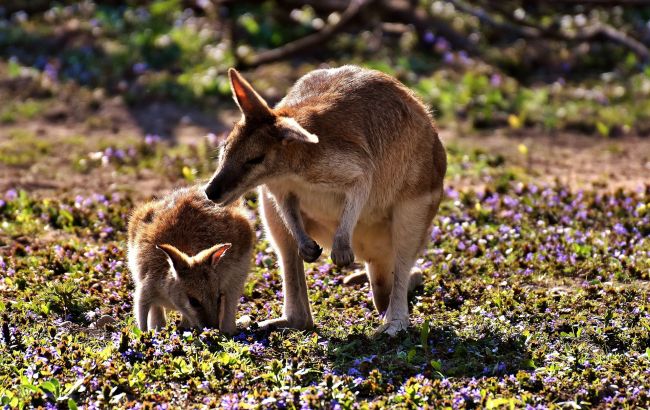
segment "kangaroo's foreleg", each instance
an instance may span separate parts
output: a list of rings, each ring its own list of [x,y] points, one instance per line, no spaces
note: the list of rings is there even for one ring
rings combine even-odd
[[[334,237],[331,255],[333,262],[338,266],[346,266],[354,262],[354,254],[351,246],[352,238],[352,234],[368,198],[370,191],[370,184],[366,182],[359,182],[352,187],[346,194],[342,213]]]
[[[133,305],[135,318],[138,326],[140,330],[144,331],[148,330],[147,322],[152,303],[149,296],[145,291],[143,285],[139,285],[137,284],[135,289],[134,296]]]
[[[149,311],[148,316],[148,328],[157,330],[165,326],[166,323],[165,312],[163,307],[156,305],[152,305]]]
[[[300,257],[307,262],[313,262],[319,258],[323,249],[306,233],[299,206],[299,201],[296,195],[291,192],[278,200],[278,209],[289,231],[297,243]]]

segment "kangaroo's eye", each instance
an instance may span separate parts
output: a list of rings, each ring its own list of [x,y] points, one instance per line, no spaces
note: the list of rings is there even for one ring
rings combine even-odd
[[[201,308],[201,304],[198,299],[197,299],[193,297],[189,296],[188,298],[190,305],[194,308]]]
[[[260,155],[260,156],[255,157],[247,161],[246,164],[250,165],[254,165],[259,164],[264,160],[264,155]]]

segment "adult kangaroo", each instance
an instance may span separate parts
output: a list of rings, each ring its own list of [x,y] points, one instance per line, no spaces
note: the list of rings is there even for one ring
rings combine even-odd
[[[322,252],[321,245],[331,250],[331,258],[339,267],[351,264],[356,256],[365,261],[376,309],[385,313],[384,324],[377,330],[393,335],[409,326],[407,295],[410,272],[418,255],[425,247],[431,223],[443,196],[443,180],[446,170],[446,155],[429,110],[406,86],[384,73],[354,66],[344,66],[339,68],[315,70],[301,78],[275,108],[271,108],[236,70],[230,68],[229,75],[234,97],[243,115],[229,135],[221,152],[218,169],[206,188],[207,197],[220,204],[227,204],[258,185],[263,220],[282,267],[284,300],[283,317],[259,323],[264,327],[311,328],[313,324],[302,261],[314,262]]]

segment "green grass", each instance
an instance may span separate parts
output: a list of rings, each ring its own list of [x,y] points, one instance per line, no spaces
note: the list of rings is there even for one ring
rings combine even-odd
[[[5,124],[9,124],[14,123],[20,120],[27,120],[35,118],[37,115],[41,114],[44,108],[44,103],[40,101],[31,99],[28,99],[24,101],[15,101],[7,105],[0,110],[0,123]]]
[[[83,197],[62,192],[51,199],[12,189],[0,194],[0,405],[10,408],[293,408],[648,408],[650,400],[650,186],[619,192],[573,191],[567,186],[538,184],[532,174],[483,149],[468,150],[448,145],[448,181],[479,181],[486,189],[448,189],[425,251],[417,262],[425,277],[424,286],[410,295],[411,327],[396,338],[371,336],[382,320],[374,310],[369,285],[343,286],[345,274],[326,257],[305,267],[316,328],[311,331],[242,329],[234,338],[212,329],[180,330],[178,314],[160,332],[140,332],[132,316],[132,284],[126,264],[126,221],[137,200],[121,191],[94,193],[91,183]],[[121,95],[135,108],[156,99],[211,109],[231,99],[226,69],[235,63],[234,50],[244,60],[255,51],[276,47],[313,31],[314,9],[303,8],[291,24],[276,18],[273,2],[233,7],[237,43],[231,47],[215,11],[184,12],[185,1],[157,0],[138,8],[85,3],[77,7],[54,6],[51,12],[0,21],[0,71],[17,97],[0,108],[0,125],[13,128],[32,120],[42,120],[53,98],[95,110],[105,97]],[[553,73],[557,78],[538,79],[521,42],[494,48],[486,35],[479,45],[489,63],[441,46],[439,37],[427,52],[417,47],[414,33],[407,30],[368,54],[369,33],[341,33],[313,59],[265,67],[245,74],[262,91],[277,94],[290,85],[288,72],[306,72],[324,62],[334,66],[352,62],[385,71],[412,87],[432,108],[442,124],[464,131],[497,127],[578,130],[607,137],[650,130],[650,72],[615,48],[581,60],[560,44],[549,44],[549,66],[560,67],[568,55],[576,65]],[[93,137],[74,135],[52,140],[22,129],[6,132],[0,141],[0,166],[28,167],[52,156],[66,159],[56,171],[105,176],[152,174],[183,185],[207,177],[214,169],[215,152],[206,138],[193,145],[172,145],[157,137],[98,137],[114,125],[112,119],[93,112],[82,120]],[[282,314],[282,286],[276,258],[258,220],[255,225],[259,238],[239,311],[255,323]],[[476,19],[444,17],[469,33],[478,30]],[[116,320],[102,329],[95,325],[105,315]],[[256,196],[247,196],[247,206],[257,214]],[[613,142],[608,150],[615,154],[621,149]],[[617,13],[600,13],[605,22]]]
[[[341,283],[345,274],[326,259],[306,266],[309,293],[317,327],[313,331],[243,331],[231,339],[214,330],[178,331],[177,316],[164,331],[142,333],[134,326],[131,304],[133,287],[125,262],[126,220],[134,201],[123,195],[39,199],[22,192],[7,192],[0,203],[0,402],[11,407],[58,405],[130,408],[165,403],[173,407],[645,407],[650,405],[650,186],[636,192],[571,192],[565,186],[537,186],[512,175],[503,159],[478,151],[449,150],[452,162],[465,164],[451,174],[483,175],[488,193],[448,190],[429,243],[417,264],[425,273],[425,285],[410,297],[412,327],[395,339],[371,336],[382,320],[374,310],[368,285],[347,287]],[[249,315],[254,322],[277,316],[281,311],[281,280],[273,251],[263,237],[256,245],[256,254],[238,315]],[[133,166],[109,160],[107,167],[136,166],[159,151],[137,151]],[[93,328],[98,318],[106,314],[118,320],[103,329]],[[175,155],[187,162],[196,151],[181,146]],[[254,196],[247,202],[252,211],[257,210]]]
[[[50,153],[52,147],[51,142],[29,131],[23,130],[15,130],[9,132],[6,139],[0,141],[0,163],[12,166],[27,166],[35,163],[37,160]]]
[[[21,81],[21,91],[32,90],[35,95],[55,95],[73,84],[92,91],[98,88],[110,95],[119,94],[135,107],[157,99],[214,109],[215,105],[231,101],[226,70],[261,50],[277,47],[313,31],[312,22],[317,16],[312,8],[303,6],[291,24],[276,15],[274,2],[268,1],[253,5],[233,5],[231,11],[237,36],[236,43],[232,45],[224,21],[215,10],[186,9],[182,1],[158,0],[142,6],[120,7],[90,3],[82,7],[54,7],[47,13],[34,13],[25,21],[9,20],[0,27],[0,68],[12,80]],[[446,39],[439,36],[428,45],[419,45],[416,33],[408,30],[394,38],[386,36],[370,41],[368,33],[341,33],[316,56],[295,64],[284,62],[247,74],[261,90],[276,96],[289,86],[287,72],[306,72],[322,63],[331,65],[358,64],[387,72],[415,89],[436,113],[441,123],[471,129],[533,127],[546,130],[573,130],[606,136],[616,136],[634,132],[645,134],[650,128],[650,69],[637,62],[631,54],[611,44],[597,55],[577,55],[573,44],[560,42],[548,44],[546,67],[531,66],[529,53],[539,46],[527,46],[525,41],[492,43],[490,33],[483,34],[478,55],[469,57],[466,50],[451,49]],[[44,108],[37,98],[0,108],[0,123],[12,123],[38,115]],[[441,17],[454,26],[460,25],[467,36],[489,29],[477,25],[477,19],[445,14]],[[58,27],[77,26],[65,48],[50,46],[63,36]],[[625,26],[637,27],[639,17],[630,15],[623,22]],[[597,17],[605,21],[616,17],[602,9]],[[369,53],[368,44],[381,40],[381,47]],[[101,119],[90,119],[88,126],[100,126]]]

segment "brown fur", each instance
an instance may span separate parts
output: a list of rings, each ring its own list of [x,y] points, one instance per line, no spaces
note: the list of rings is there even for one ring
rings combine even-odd
[[[219,327],[225,333],[235,332],[235,311],[249,269],[254,237],[250,223],[241,209],[236,206],[220,207],[207,199],[201,186],[177,190],[167,198],[143,204],[134,211],[130,219],[128,234],[129,264],[136,287],[134,298],[134,309],[139,326],[142,330],[163,326],[165,321],[163,308],[180,311],[183,316],[183,324],[187,326]],[[198,309],[190,304],[189,297],[196,299],[201,305]]]
[[[304,283],[304,268],[295,259],[314,260],[320,255],[320,245],[332,250],[331,257],[337,265],[349,265],[357,255],[366,262],[376,306],[381,311],[387,311],[384,330],[392,334],[408,325],[408,308],[406,302],[409,272],[425,243],[430,224],[442,198],[446,155],[427,107],[406,87],[386,74],[353,66],[345,66],[337,69],[317,70],[301,78],[277,106],[272,110],[235,70],[230,72],[234,95],[244,115],[229,136],[221,155],[220,165],[206,191],[209,198],[227,204],[247,191],[262,184],[260,191],[264,221],[283,264],[285,300],[284,318],[266,324],[299,327],[311,326],[312,321]]]

